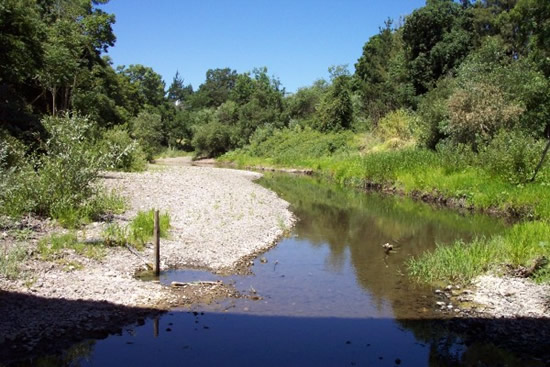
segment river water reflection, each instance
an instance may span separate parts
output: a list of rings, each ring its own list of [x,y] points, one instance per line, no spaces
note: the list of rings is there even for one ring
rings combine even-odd
[[[288,236],[275,247],[254,261],[253,275],[222,278],[209,273],[196,271],[173,271],[162,273],[161,282],[223,279],[245,293],[256,292],[260,300],[243,299],[223,301],[215,305],[198,307],[194,313],[187,310],[175,310],[156,320],[148,320],[144,325],[127,327],[120,335],[90,343],[87,355],[66,361],[69,365],[100,366],[113,365],[211,366],[215,365],[268,366],[430,365],[434,366],[484,364],[527,365],[505,350],[495,350],[490,342],[468,346],[460,337],[445,330],[440,321],[448,317],[434,306],[433,289],[416,285],[406,277],[405,261],[435,247],[458,239],[469,240],[476,236],[489,236],[504,230],[505,224],[499,220],[479,215],[462,215],[450,210],[439,209],[407,199],[345,189],[308,177],[274,175],[261,179],[261,184],[273,190],[290,203],[299,220]],[[384,243],[393,243],[395,250],[387,256],[382,247]]]

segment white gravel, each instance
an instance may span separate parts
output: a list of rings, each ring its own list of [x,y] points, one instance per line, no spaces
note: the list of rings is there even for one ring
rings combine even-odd
[[[520,318],[550,318],[550,286],[546,285],[539,285],[527,279],[510,277],[498,277],[491,275],[485,275],[477,278],[474,284],[475,288],[472,299],[477,304],[480,306],[479,311],[491,317]]]

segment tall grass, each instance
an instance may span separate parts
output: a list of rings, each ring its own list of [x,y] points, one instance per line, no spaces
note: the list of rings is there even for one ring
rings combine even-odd
[[[433,252],[425,254],[417,258],[410,259],[407,264],[410,274],[419,281],[431,283],[444,282],[452,282],[467,283],[477,276],[488,271],[503,272],[520,267],[529,267],[538,259],[542,257],[550,258],[550,226],[544,222],[527,222],[517,224],[501,235],[490,238],[478,238],[470,243],[464,243],[460,241],[448,246],[438,246]],[[533,273],[535,280],[542,282],[550,282],[550,270],[547,265]]]
[[[105,243],[112,246],[128,244],[135,246],[138,250],[142,250],[147,242],[151,241],[153,237],[154,225],[154,213],[153,209],[148,211],[139,211],[136,216],[127,227],[123,227],[115,223],[110,225],[105,229],[104,234]],[[168,237],[168,232],[170,228],[170,215],[167,213],[160,213],[159,220],[160,236],[164,238]]]

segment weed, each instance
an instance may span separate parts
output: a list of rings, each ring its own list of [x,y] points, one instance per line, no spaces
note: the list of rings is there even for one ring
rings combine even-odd
[[[140,211],[127,227],[123,227],[118,224],[114,223],[106,227],[103,233],[105,244],[109,246],[118,246],[126,244],[132,244],[139,250],[143,249],[145,244],[151,240],[153,236],[154,224],[154,210],[150,210],[146,212]],[[168,231],[170,227],[170,217],[168,213],[161,213],[159,216],[160,232],[160,236],[164,238],[168,237]]]
[[[89,258],[98,260],[104,258],[106,255],[106,250],[102,243],[87,243],[79,242],[75,232],[73,231],[66,233],[55,233],[39,241],[37,249],[39,256],[44,260],[59,260],[64,258],[64,250],[72,250],[78,254]]]
[[[27,256],[27,252],[25,248],[21,246],[16,246],[12,248],[4,251],[4,254],[0,254],[0,274],[5,277],[9,279],[17,279],[20,275],[20,271],[19,266],[20,262],[24,260]]]

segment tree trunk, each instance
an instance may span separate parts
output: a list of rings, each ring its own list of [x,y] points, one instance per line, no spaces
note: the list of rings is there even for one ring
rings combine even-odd
[[[56,97],[57,91],[56,87],[54,87],[51,89],[52,97],[52,114],[55,118],[56,114]]]
[[[533,176],[530,181],[530,182],[534,182],[539,171],[541,169],[547,154],[550,149],[550,138],[549,136],[547,144],[542,154],[542,155],[541,159],[536,168]]]

